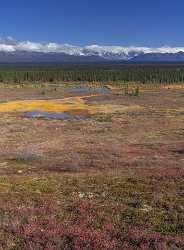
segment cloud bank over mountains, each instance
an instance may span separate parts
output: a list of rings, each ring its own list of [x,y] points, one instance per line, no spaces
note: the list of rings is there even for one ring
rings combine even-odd
[[[65,55],[79,57],[96,57],[107,60],[131,60],[138,57],[139,58],[143,56],[146,57],[149,55],[168,55],[184,53],[184,47],[174,47],[166,46],[155,48],[151,47],[123,46],[104,46],[96,45],[80,46],[76,46],[68,44],[63,44],[51,42],[50,43],[42,42],[18,41],[10,37],[4,39],[0,38],[0,53],[12,54],[21,53],[35,53],[50,54]]]

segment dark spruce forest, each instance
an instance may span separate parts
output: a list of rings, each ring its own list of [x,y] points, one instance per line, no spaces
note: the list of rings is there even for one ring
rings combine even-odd
[[[184,65],[180,64],[164,64],[160,65],[156,64],[151,64],[149,65],[143,64],[80,64],[0,64],[0,82],[13,82],[17,83],[26,82],[79,82],[110,82],[141,83],[145,84],[149,83],[179,83],[184,82]]]

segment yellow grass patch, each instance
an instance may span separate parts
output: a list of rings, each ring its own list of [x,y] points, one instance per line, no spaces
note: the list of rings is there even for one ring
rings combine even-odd
[[[46,112],[66,112],[72,110],[86,110],[86,109],[90,111],[92,107],[86,104],[84,100],[81,98],[77,97],[75,98],[68,98],[61,100],[31,100],[17,101],[13,101],[5,103],[1,103],[0,106],[0,112],[22,112],[29,111],[38,110]]]
[[[163,87],[163,88],[170,89],[183,89],[184,88],[184,84],[169,84],[164,86]]]
[[[58,100],[33,100],[13,101],[4,103],[0,103],[0,112],[27,112],[37,110],[45,112],[61,113],[64,112],[72,112],[74,113],[80,110],[81,111],[86,111],[90,114],[103,113],[108,113],[121,112],[134,110],[142,108],[142,107],[137,105],[133,105],[129,106],[108,104],[100,105],[89,105],[85,100],[85,98],[90,96],[84,96],[82,97],[74,97],[66,98]]]
[[[176,84],[178,83],[169,83],[171,84],[163,83],[162,84],[158,83],[145,84],[139,83],[129,83],[125,84],[107,84],[106,87],[111,90],[123,90],[128,89],[126,90],[131,91],[138,87],[140,88],[138,89],[145,91],[143,90],[162,89],[183,89],[184,87],[184,83]]]

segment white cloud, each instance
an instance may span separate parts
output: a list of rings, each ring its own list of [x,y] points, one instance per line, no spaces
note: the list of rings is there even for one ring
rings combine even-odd
[[[14,52],[15,50],[14,46],[13,45],[1,44],[0,42],[0,51],[7,52]]]

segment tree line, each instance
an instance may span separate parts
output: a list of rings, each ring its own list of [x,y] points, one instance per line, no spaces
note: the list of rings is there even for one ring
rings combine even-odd
[[[147,84],[145,83],[180,83],[184,82],[184,66],[180,65],[151,65],[147,66],[143,65],[110,65],[94,66],[90,65],[80,66],[73,66],[51,65],[29,65],[25,66],[23,65],[19,66],[13,65],[0,65],[0,82],[13,82],[17,83],[24,82],[76,82],[123,82],[127,83],[132,82]]]

